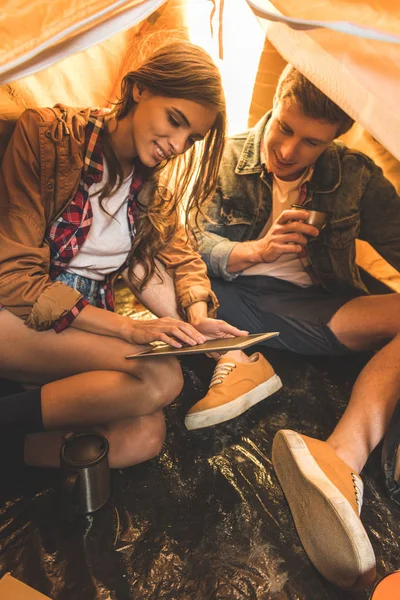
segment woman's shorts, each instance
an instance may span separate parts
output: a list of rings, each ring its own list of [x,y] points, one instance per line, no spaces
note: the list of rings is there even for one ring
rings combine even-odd
[[[99,306],[100,295],[102,292],[103,282],[90,279],[70,272],[64,271],[57,276],[55,280],[63,282],[70,287],[75,289],[81,293],[83,298],[93,306]]]

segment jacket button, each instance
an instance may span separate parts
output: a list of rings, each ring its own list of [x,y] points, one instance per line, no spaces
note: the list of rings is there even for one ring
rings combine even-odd
[[[49,130],[48,129],[45,133],[45,137],[50,138],[51,138],[51,131]]]
[[[47,183],[47,189],[52,190],[54,187],[54,182],[51,180],[50,179]]]

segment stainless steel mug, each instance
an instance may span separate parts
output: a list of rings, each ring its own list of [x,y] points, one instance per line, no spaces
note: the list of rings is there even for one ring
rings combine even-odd
[[[65,436],[60,452],[60,461],[63,474],[62,495],[62,508],[64,515],[71,520],[76,516],[94,512],[103,506],[109,498],[111,493],[110,482],[110,472],[108,458],[109,444],[105,437],[97,433],[70,433]]]
[[[309,214],[308,219],[304,222],[315,227],[321,232],[325,227],[327,225],[329,216],[328,213],[321,211],[310,209],[301,205],[296,204],[292,204],[291,208],[295,210],[306,210]]]

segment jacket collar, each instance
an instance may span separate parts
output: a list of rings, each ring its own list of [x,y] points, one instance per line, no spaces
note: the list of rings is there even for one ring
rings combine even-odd
[[[343,146],[340,142],[333,142],[321,155],[315,164],[314,172],[310,184],[316,192],[323,193],[333,192],[339,186],[341,179],[341,172],[340,151]],[[266,125],[271,117],[272,111],[268,111],[253,128],[249,130],[244,146],[235,169],[235,174],[240,175],[247,175],[257,173],[261,173],[263,170],[260,157],[260,146]]]
[[[98,117],[95,115],[90,115],[86,127],[86,141],[85,139],[86,151],[84,161],[84,168],[88,175],[92,175],[95,180],[101,180],[103,173],[102,133],[104,129],[104,117]]]
[[[52,129],[54,133],[54,141],[58,143],[65,137],[69,137],[69,139],[79,143],[83,143],[86,149],[84,159],[84,169],[88,176],[93,177],[93,181],[100,181],[103,174],[103,164],[102,135],[104,128],[105,121],[104,116],[98,116],[96,111],[73,109],[62,104],[56,104],[52,110],[55,116],[55,120]]]

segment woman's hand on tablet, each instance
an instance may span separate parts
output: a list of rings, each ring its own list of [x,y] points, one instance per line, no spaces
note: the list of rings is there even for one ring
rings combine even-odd
[[[241,330],[229,324],[223,320],[206,317],[202,318],[192,322],[193,327],[199,332],[205,336],[207,340],[248,335],[248,331]]]
[[[146,344],[155,341],[161,341],[166,343],[175,348],[180,348],[183,344],[191,346],[204,343],[208,338],[201,332],[187,322],[168,317],[146,320],[131,320],[131,325],[124,335],[125,339],[131,343],[142,344]]]

